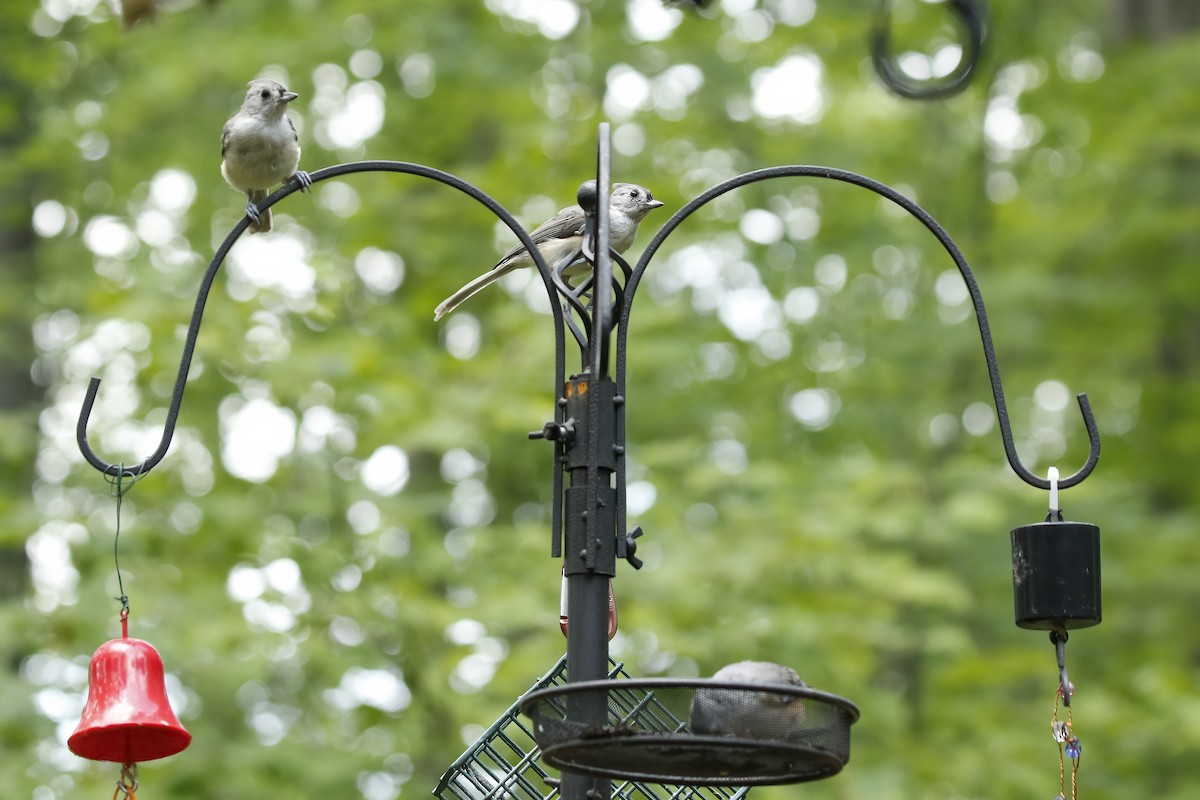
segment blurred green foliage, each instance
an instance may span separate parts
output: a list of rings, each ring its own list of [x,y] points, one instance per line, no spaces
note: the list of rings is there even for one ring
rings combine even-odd
[[[1087,440],[1070,394],[1089,391],[1105,448],[1094,478],[1063,494],[1068,515],[1103,527],[1105,624],[1070,638],[1082,798],[1195,798],[1200,784],[1189,757],[1200,745],[1196,471],[1200,466],[1200,277],[1195,269],[1200,205],[1200,37],[1186,24],[1161,41],[1118,35],[1107,3],[993,2],[988,51],[970,90],[946,102],[914,103],[889,96],[871,73],[866,43],[873,3],[729,0],[704,13],[661,10],[656,0],[169,2],[131,29],[95,0],[44,0],[0,9],[0,229],[6,286],[1,294],[0,553],[0,782],[13,797],[92,797],[111,788],[116,766],[82,762],[64,748],[83,701],[89,653],[118,632],[111,487],[77,455],[73,425],[88,377],[104,378],[89,437],[102,458],[135,464],[155,448],[200,274],[245,204],[219,177],[218,135],[251,77],[268,73],[294,88],[306,170],[367,157],[426,163],[475,183],[531,227],[571,200],[594,166],[597,122],[614,123],[614,178],[647,184],[668,207],[645,223],[634,256],[669,213],[715,182],[758,167],[811,162],[853,170],[895,186],[924,205],[959,242],[983,286],[1022,457],[1038,471],[1082,465]],[[513,241],[480,205],[449,188],[411,176],[367,174],[324,183],[275,207],[277,232],[238,243],[214,287],[171,454],[125,497],[121,549],[132,631],[162,652],[192,747],[142,770],[143,797],[424,796],[460,751],[559,657],[559,566],[549,558],[550,449],[525,437],[553,415],[553,345],[539,286],[517,279],[486,291],[436,326],[431,309]],[[1046,636],[1012,626],[1008,530],[1044,517],[1046,496],[1023,485],[1004,465],[977,333],[952,263],[916,222],[859,188],[790,178],[744,188],[691,217],[664,246],[641,289],[628,347],[630,478],[646,569],[616,578],[622,632],[612,648],[633,675],[707,675],[733,659],[787,662],[811,683],[861,705],[849,768],[822,784],[755,790],[755,796],[882,799],[1051,797],[1058,789],[1058,756],[1048,731],[1057,671]],[[938,54],[955,34],[937,6],[897,2],[898,47]],[[232,435],[281,426],[240,453]],[[795,94],[767,97],[773,77]]]

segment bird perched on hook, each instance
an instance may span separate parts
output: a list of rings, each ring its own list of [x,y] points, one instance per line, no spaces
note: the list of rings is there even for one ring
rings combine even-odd
[[[636,184],[615,183],[609,202],[609,241],[611,249],[621,254],[633,244],[641,220],[651,211],[662,206],[662,202],[654,199],[649,190]],[[530,237],[549,266],[553,269],[557,263],[582,244],[587,216],[581,206],[574,205],[562,209],[531,232]],[[469,282],[439,304],[434,313],[435,321],[440,319],[476,293],[515,269],[533,266],[534,260],[524,245],[518,244],[506,253],[492,269]],[[572,277],[583,270],[571,269],[585,262],[581,258],[564,270],[564,277]]]
[[[794,739],[802,734],[805,720],[805,698],[788,692],[771,692],[765,689],[771,685],[792,688],[806,688],[806,684],[793,669],[776,663],[756,661],[741,661],[723,667],[713,675],[713,682],[736,684],[763,684],[764,690],[721,688],[700,688],[693,696],[690,712],[690,728],[693,734],[753,739],[780,740]]]
[[[251,218],[250,233],[270,232],[272,225],[271,209],[259,211],[256,205],[266,199],[272,187],[294,177],[305,191],[313,183],[307,173],[298,169],[301,151],[295,126],[286,112],[289,103],[299,97],[280,82],[269,79],[257,79],[250,82],[242,107],[224,126],[221,139],[221,173],[230,186],[248,195],[246,214]]]

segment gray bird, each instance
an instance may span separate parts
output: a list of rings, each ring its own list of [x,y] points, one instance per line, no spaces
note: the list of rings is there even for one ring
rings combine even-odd
[[[270,208],[259,212],[256,206],[268,196],[271,188],[290,178],[295,178],[305,190],[313,183],[307,173],[298,170],[301,152],[295,127],[286,113],[288,104],[299,96],[281,83],[270,79],[257,79],[250,82],[242,107],[224,126],[221,139],[222,175],[232,187],[247,194],[246,214],[252,219],[251,234],[271,231],[272,217]]]
[[[701,688],[693,696],[690,712],[690,728],[693,734],[765,740],[790,740],[802,735],[805,716],[805,698],[786,692],[757,691],[748,689],[715,689]],[[734,684],[762,684],[765,688],[771,685],[794,688],[808,686],[794,670],[786,666],[769,662],[743,661],[724,666],[713,675],[712,681]]]
[[[650,191],[642,186],[626,183],[615,183],[610,197],[609,214],[610,248],[618,253],[624,253],[633,243],[641,221],[652,210],[661,207],[663,203],[653,198]],[[584,211],[578,204],[564,208],[529,234],[548,265],[552,268],[582,242],[586,219]],[[469,282],[445,300],[435,310],[433,319],[438,320],[479,291],[515,269],[534,266],[533,258],[522,244],[518,244],[506,253],[492,269]],[[583,272],[576,267],[583,262],[581,258],[563,272],[566,278]]]

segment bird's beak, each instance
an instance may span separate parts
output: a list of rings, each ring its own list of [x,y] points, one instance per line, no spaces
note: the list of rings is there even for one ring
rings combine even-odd
[[[290,91],[286,91],[280,96],[285,103],[289,103],[299,97],[298,93]]]
[[[647,209],[655,209],[663,206],[664,204],[663,202],[655,199],[650,201],[646,203]]]

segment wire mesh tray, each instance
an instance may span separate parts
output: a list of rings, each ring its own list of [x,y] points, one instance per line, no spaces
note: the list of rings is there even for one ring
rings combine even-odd
[[[548,772],[530,725],[520,710],[521,701],[534,691],[566,684],[566,657],[564,657],[544,676],[448,768],[433,793],[440,800],[557,800],[561,798],[558,780]],[[750,789],[744,786],[698,785],[677,785],[626,780],[611,783],[611,800],[743,800]],[[610,660],[609,679],[625,681],[631,678],[621,664]],[[685,725],[685,720],[663,716],[659,722],[671,729]]]
[[[639,680],[579,682],[532,692],[520,706],[533,722],[533,733],[546,763],[563,770],[596,776],[686,785],[762,785],[804,782],[832,776],[843,768],[850,758],[850,727],[859,717],[858,707],[846,699],[806,687],[673,679],[643,679]]]

